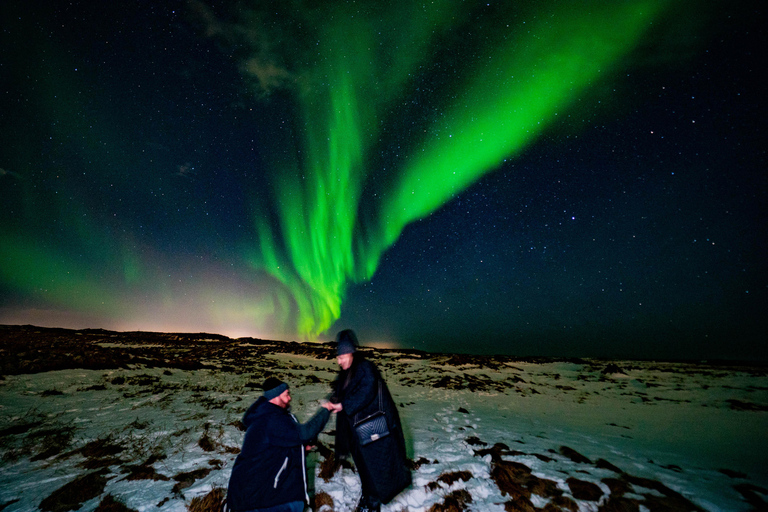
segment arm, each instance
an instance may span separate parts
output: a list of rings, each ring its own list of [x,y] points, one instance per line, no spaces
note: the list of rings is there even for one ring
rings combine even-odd
[[[302,444],[306,444],[315,439],[325,426],[330,416],[330,410],[322,406],[317,413],[306,423],[298,425],[299,429],[299,434]]]
[[[331,413],[325,408],[321,408],[316,415],[304,424],[299,423],[286,413],[277,418],[273,418],[270,422],[269,429],[269,442],[275,446],[290,447],[302,445],[313,439],[322,429],[325,425]]]

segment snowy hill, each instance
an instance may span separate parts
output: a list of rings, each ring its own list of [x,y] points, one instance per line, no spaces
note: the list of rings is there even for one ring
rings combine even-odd
[[[388,511],[467,510],[487,511],[534,510],[626,511],[637,510],[759,510],[768,508],[768,377],[766,368],[745,365],[669,362],[525,359],[366,349],[367,356],[380,367],[400,408],[413,468],[414,484],[383,509]],[[337,369],[331,346],[223,337],[207,334],[121,333],[97,330],[76,331],[0,325],[0,511],[137,510],[179,511],[205,508],[204,498],[211,502],[221,499],[244,434],[239,418],[261,392],[260,385],[271,374],[292,384],[293,412],[302,421],[308,419],[328,392]],[[361,492],[352,464],[333,465],[332,453],[334,422],[332,418],[309,459],[317,510],[352,511]]]

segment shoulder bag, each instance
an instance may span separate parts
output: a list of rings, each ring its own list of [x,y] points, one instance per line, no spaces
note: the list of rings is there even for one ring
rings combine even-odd
[[[355,416],[354,429],[360,443],[363,446],[383,438],[389,435],[389,431],[385,415],[383,410],[382,395],[382,386],[380,378],[378,384],[378,403],[379,407],[377,411],[361,419],[358,419],[359,414]]]

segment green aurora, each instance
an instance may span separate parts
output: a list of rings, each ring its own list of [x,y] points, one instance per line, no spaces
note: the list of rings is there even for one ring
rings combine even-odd
[[[322,2],[310,7],[300,2],[281,3],[279,13],[242,9],[227,17],[194,0],[189,4],[210,37],[217,39],[225,55],[239,65],[242,76],[256,84],[250,107],[263,110],[270,141],[262,148],[270,182],[266,188],[255,185],[249,213],[253,226],[237,241],[240,261],[230,262],[234,269],[248,268],[257,278],[241,288],[203,282],[191,256],[179,264],[163,246],[150,247],[111,214],[110,201],[123,201],[117,190],[136,190],[134,175],[116,169],[153,169],[158,163],[146,159],[114,121],[119,116],[106,87],[90,96],[81,94],[83,80],[64,51],[44,38],[32,53],[48,56],[34,78],[41,91],[37,108],[49,116],[52,135],[75,153],[73,168],[83,168],[82,176],[66,176],[58,193],[58,169],[18,170],[47,176],[52,189],[42,193],[30,179],[18,181],[21,191],[7,207],[25,221],[2,227],[0,278],[4,287],[28,303],[113,318],[142,317],[153,300],[187,315],[179,295],[198,294],[207,314],[225,325],[246,317],[250,326],[267,326],[277,335],[314,339],[329,330],[339,317],[348,287],[372,279],[383,256],[409,224],[429,216],[489,172],[518,155],[549,129],[578,129],[579,119],[595,117],[600,92],[631,66],[638,48],[675,25],[684,5],[660,0],[563,2],[506,2],[500,5],[443,0],[430,3],[404,2],[396,9],[374,3]],[[147,208],[135,214],[143,228],[186,223],[182,209],[158,187],[147,182],[162,216]],[[20,161],[33,161],[36,150],[20,137],[14,147]],[[666,50],[655,42],[650,45],[655,58]],[[93,181],[104,194],[90,193]],[[214,222],[199,229],[216,232]],[[184,284],[173,272],[184,273]]]
[[[249,258],[254,268],[268,273],[281,285],[273,297],[274,307],[264,308],[271,313],[282,312],[284,322],[295,322],[295,330],[304,338],[313,338],[330,328],[339,317],[347,286],[371,279],[384,252],[397,241],[405,226],[430,214],[506,160],[519,154],[591,87],[612,77],[614,66],[630,53],[664,13],[667,2],[650,0],[627,2],[556,3],[552,9],[541,8],[506,19],[494,19],[493,26],[471,37],[472,27],[462,25],[459,3],[447,1],[433,3],[428,10],[414,2],[408,15],[402,11],[370,14],[340,9],[324,17],[327,22],[318,33],[318,63],[302,76],[311,85],[296,93],[301,118],[298,150],[288,159],[282,151],[272,164],[276,221],[271,223],[265,209],[256,209],[259,240]],[[394,169],[372,168],[386,120],[410,92],[415,76],[426,67],[440,44],[454,44],[446,50],[461,53],[462,45],[475,45],[477,53],[443,71],[464,78],[434,92],[438,100],[421,122],[420,139],[408,141],[407,153],[400,155]],[[383,57],[375,33],[388,35],[387,50],[395,53]],[[386,190],[365,194],[377,180],[387,182]],[[445,41],[457,32],[453,43]]]

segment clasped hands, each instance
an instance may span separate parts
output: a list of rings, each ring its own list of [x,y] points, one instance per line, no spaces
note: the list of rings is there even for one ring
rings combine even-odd
[[[343,408],[341,403],[324,402],[320,405],[325,408],[332,413],[336,413],[340,412]]]

